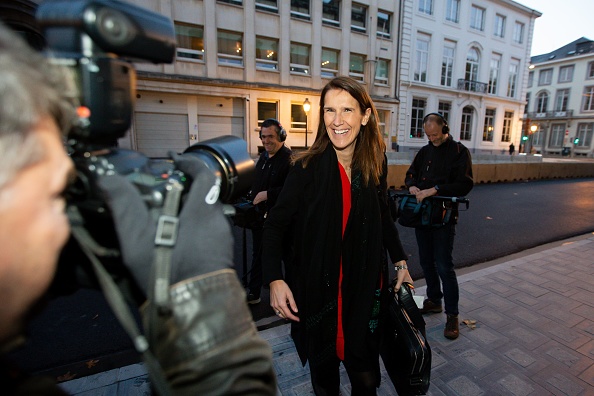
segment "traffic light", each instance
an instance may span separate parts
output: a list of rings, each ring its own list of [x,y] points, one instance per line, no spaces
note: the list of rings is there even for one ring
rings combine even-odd
[[[528,140],[528,136],[522,136],[522,140],[524,141]]]
[[[581,140],[577,137],[576,137],[573,142],[576,146],[579,142]]]

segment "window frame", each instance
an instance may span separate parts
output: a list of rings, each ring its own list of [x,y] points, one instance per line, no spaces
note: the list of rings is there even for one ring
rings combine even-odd
[[[446,11],[446,15],[445,19],[450,22],[458,24],[460,20],[460,0],[447,0]]]
[[[479,31],[484,32],[485,28],[485,21],[486,9],[473,4],[471,7],[470,28]]]
[[[224,29],[217,29],[217,64],[221,66],[242,67],[244,66],[243,49],[243,39],[244,37],[242,32],[237,32]],[[241,46],[240,46],[239,50],[242,55],[236,55],[229,53],[225,52],[221,52],[221,33],[232,35],[236,35],[241,40],[235,40],[235,45],[239,42]],[[225,41],[230,42],[234,40],[231,38]],[[236,51],[237,53],[237,46]]]
[[[581,108],[582,112],[594,112],[594,86],[585,86],[583,92],[583,97],[582,104]]]
[[[366,59],[366,55],[351,52],[349,55],[349,76],[356,80],[360,82],[364,82],[365,65]],[[362,69],[354,71],[354,64],[353,59],[360,58],[361,60],[361,65]]]
[[[433,15],[433,0],[418,0],[418,7],[417,9],[419,13],[430,16]]]
[[[390,60],[381,58],[377,60],[375,69],[374,78],[374,84],[378,86],[389,86],[390,64]],[[378,77],[378,71],[384,70],[386,75]],[[384,64],[384,68],[380,68],[380,64]]]
[[[520,66],[520,60],[511,59],[509,67],[508,80],[508,84],[506,92],[506,96],[511,98],[515,98],[517,90],[518,74]]]
[[[453,81],[453,70],[455,62],[455,50],[456,48],[455,43],[447,42],[447,40],[444,44],[442,54],[442,63],[440,80],[440,84],[443,86],[452,87]],[[446,54],[446,50],[451,50],[451,57]]]
[[[340,51],[338,50],[322,47],[321,60],[322,60],[321,67],[321,78],[333,78],[338,76],[339,69],[340,55]],[[325,53],[327,54],[334,53],[336,58],[334,62],[336,68],[329,67],[325,67]],[[328,61],[329,63],[332,61]]]
[[[176,59],[179,60],[195,62],[204,63],[205,59],[204,38],[204,27],[201,25],[193,25],[180,22],[175,22],[174,25],[176,37]],[[187,48],[180,43],[180,36],[182,36],[178,30],[178,28],[184,28],[190,30],[201,30],[202,37],[197,36],[185,35],[182,37],[187,37],[191,41],[191,45],[194,44],[194,39],[202,42],[202,49]],[[189,56],[184,56],[184,54],[191,55]]]
[[[552,84],[553,70],[553,68],[546,68],[548,69],[543,69],[539,71],[538,84],[538,86],[547,86]]]
[[[392,13],[387,12],[382,10],[378,10],[377,21],[377,29],[376,36],[387,39],[391,39],[391,31],[392,17]],[[388,19],[380,18],[380,15],[386,15]],[[380,21],[387,21],[387,23],[382,23],[380,30]]]
[[[311,2],[308,0],[291,0],[291,9],[290,13],[292,18],[310,21],[311,19]],[[308,8],[306,12],[302,12],[304,8]],[[307,7],[303,6],[307,3]]]
[[[277,0],[255,0],[255,7],[257,11],[264,11],[278,14],[279,11],[278,2]]]
[[[512,111],[505,111],[504,114],[502,132],[501,138],[501,142],[510,142],[511,140],[511,131],[513,122],[514,112]]]
[[[255,62],[257,70],[268,71],[279,71],[278,51],[279,45],[279,40],[274,38],[267,37],[261,36],[256,36],[256,41]],[[272,50],[276,55],[274,56],[274,60],[270,60],[268,56],[265,58],[258,57],[260,51],[265,51],[265,48],[259,49],[258,46],[258,41],[261,40],[269,41],[273,44],[275,44],[275,48],[272,48]]]
[[[490,94],[497,95],[497,90],[500,72],[502,57],[502,55],[500,54],[493,53],[491,59],[489,67],[489,79],[487,87],[487,92]]]
[[[563,83],[572,82],[575,69],[575,65],[566,65],[564,66],[560,66],[559,71],[558,79],[558,83]]]
[[[353,2],[351,6],[351,31],[364,34],[367,33],[367,21],[368,7],[362,4]],[[356,7],[359,7],[362,12],[362,22],[358,21],[362,26],[352,23],[357,21],[352,18],[355,14],[354,11]]]
[[[564,112],[568,110],[569,99],[570,95],[570,90],[569,88],[566,88],[562,89],[557,89],[555,96],[555,99],[553,111],[558,112]]]
[[[322,24],[335,27],[340,27],[341,0],[330,0],[328,4],[324,2],[322,6],[323,13],[322,14]]]
[[[506,20],[506,16],[498,13],[495,16],[494,29],[494,33],[493,33],[495,37],[504,38],[505,36]]]
[[[423,120],[425,116],[426,106],[427,102],[426,99],[415,97],[413,97],[411,105],[411,124],[409,133],[409,137],[415,139],[422,139],[426,138],[423,126]]]
[[[295,42],[292,41],[290,44],[290,73],[293,74],[307,76],[311,76],[311,46],[307,44]],[[307,58],[307,64],[303,63],[295,62],[299,59],[295,59],[295,57],[301,57],[304,56]],[[306,49],[307,55],[297,53],[293,50],[299,48]]]
[[[429,57],[431,36],[424,34],[418,34],[415,44],[415,60],[413,72],[413,81],[423,82],[427,82],[428,73],[429,69],[428,65],[429,63]],[[419,48],[419,44],[425,44],[427,48]]]

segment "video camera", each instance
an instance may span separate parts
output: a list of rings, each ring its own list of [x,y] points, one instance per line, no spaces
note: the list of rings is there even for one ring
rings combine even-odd
[[[145,197],[149,205],[159,206],[161,202],[159,196],[169,179],[184,180],[184,176],[169,162],[155,163],[141,153],[117,148],[117,140],[123,137],[131,125],[136,92],[136,73],[131,61],[147,61],[155,63],[171,63],[175,56],[175,31],[172,21],[164,16],[134,5],[115,0],[48,0],[39,5],[36,16],[47,42],[52,60],[65,66],[71,71],[78,88],[79,96],[78,122],[68,134],[68,145],[77,170],[78,182],[72,194],[78,205],[87,205],[99,198],[94,183],[96,177],[107,172],[114,172],[129,177]],[[183,155],[191,155],[203,161],[221,180],[221,201],[229,202],[245,193],[250,187],[253,170],[253,162],[247,151],[247,143],[242,139],[230,135],[194,144],[185,150]],[[94,202],[95,209],[99,209],[99,202]]]
[[[150,208],[162,207],[169,183],[180,182],[188,191],[191,180],[175,167],[172,161],[153,161],[139,152],[117,148],[117,142],[131,126],[135,97],[136,73],[131,61],[146,61],[156,63],[171,63],[176,55],[175,32],[172,21],[164,16],[134,5],[115,0],[47,0],[39,5],[36,16],[48,45],[50,59],[70,71],[77,86],[78,97],[77,122],[68,134],[67,146],[76,168],[77,180],[67,193],[69,205],[75,205],[86,219],[85,226],[101,244],[101,239],[114,238],[113,225],[106,221],[106,207],[96,182],[100,175],[115,173],[125,176],[137,187]],[[231,135],[197,143],[187,148],[182,155],[192,156],[202,161],[221,181],[220,201],[229,203],[244,194],[250,187],[255,166],[247,151],[247,143],[242,139]],[[113,239],[104,243],[108,246],[114,243]]]

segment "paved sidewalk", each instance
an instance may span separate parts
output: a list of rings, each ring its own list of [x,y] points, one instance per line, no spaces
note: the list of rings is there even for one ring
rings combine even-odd
[[[468,319],[476,321],[476,328],[472,329],[461,323],[460,338],[452,342],[443,337],[445,314],[425,315],[429,340],[433,353],[432,377],[429,395],[573,395],[594,395],[594,235],[588,234],[457,271],[460,287],[460,320]],[[273,347],[275,369],[278,377],[280,395],[303,395],[312,394],[308,369],[301,366],[289,334],[289,325],[283,325],[259,332]],[[63,388],[75,395],[126,395],[147,394],[149,388],[146,373],[141,365],[135,365],[63,383]],[[395,391],[384,371],[378,395],[396,395]],[[348,379],[343,369],[342,395],[350,395]],[[424,295],[425,288],[420,280],[416,284],[416,295]]]

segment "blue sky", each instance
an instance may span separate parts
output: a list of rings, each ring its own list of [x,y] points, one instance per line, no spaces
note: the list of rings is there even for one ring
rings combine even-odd
[[[534,34],[532,45],[531,56],[544,54],[555,50],[579,38],[584,37],[594,40],[594,23],[591,21],[594,14],[594,0],[513,0],[523,5],[541,12],[542,16],[536,19]]]

